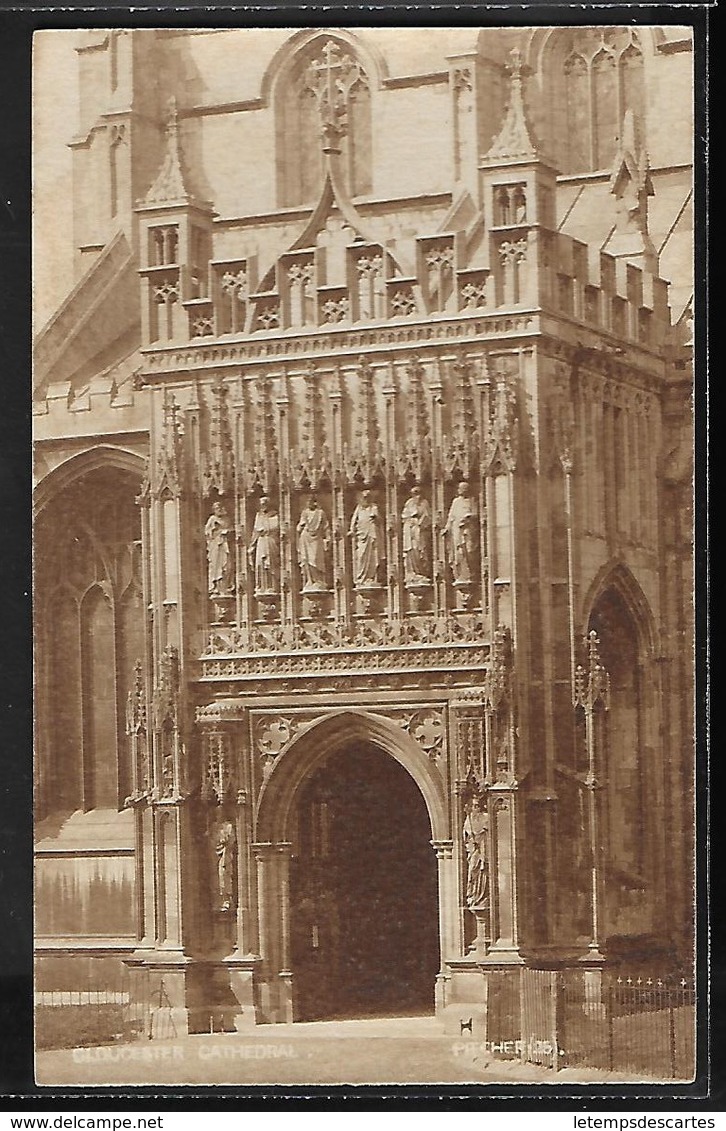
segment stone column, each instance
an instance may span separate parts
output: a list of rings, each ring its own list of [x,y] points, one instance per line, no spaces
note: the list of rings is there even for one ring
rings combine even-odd
[[[260,937],[261,970],[260,975],[260,1004],[262,1020],[272,1022],[289,1021],[293,1020],[293,975],[291,970],[290,937],[289,869],[292,846],[284,842],[277,843],[265,842],[252,845],[257,864],[257,891]]]
[[[226,864],[231,870],[232,892],[214,892],[211,921],[204,924],[205,944],[217,952],[220,948],[227,954],[222,961],[222,971],[215,965],[214,980],[230,987],[238,1005],[232,1021],[238,1031],[255,1025],[257,1020],[257,981],[260,959],[256,952],[258,935],[255,908],[256,879],[252,865],[249,754],[246,738],[246,709],[234,699],[216,701],[197,710],[197,725],[201,733],[202,761],[202,796],[207,804],[207,853],[217,852],[217,866],[220,870],[226,865],[222,855],[230,853]],[[217,835],[226,828],[226,836]],[[222,839],[230,846],[224,849]]]
[[[460,926],[457,874],[453,840],[448,840],[431,841],[437,858],[439,919],[440,971],[436,979],[435,1006],[437,1014],[448,1004],[448,988],[450,980],[447,964],[450,958],[459,956],[461,951]]]
[[[604,776],[606,752],[604,748],[603,715],[609,708],[610,692],[609,675],[601,664],[597,634],[591,630],[588,639],[588,669],[578,665],[575,675],[574,708],[584,710],[588,768],[585,781],[590,857],[591,937],[588,950],[588,960],[596,962],[604,961],[602,950],[606,932],[605,909],[605,870],[607,858],[607,848],[605,844],[606,824],[604,809],[607,792]]]
[[[288,843],[280,843],[276,845],[280,940],[279,999],[279,1020],[290,1024],[294,1019],[294,992],[291,951],[290,865],[292,852],[292,845]]]

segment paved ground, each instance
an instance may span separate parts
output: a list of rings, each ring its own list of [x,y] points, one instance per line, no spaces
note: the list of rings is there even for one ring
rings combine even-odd
[[[36,1055],[36,1078],[38,1085],[95,1085],[266,1084],[509,1083],[563,1084],[568,1082],[608,1084],[634,1080],[624,1075],[569,1069],[558,1072],[491,1056],[477,1039],[448,1037],[434,1017],[319,1022],[259,1027],[248,1034],[203,1035],[165,1041],[141,1041],[122,1045],[41,1052]]]

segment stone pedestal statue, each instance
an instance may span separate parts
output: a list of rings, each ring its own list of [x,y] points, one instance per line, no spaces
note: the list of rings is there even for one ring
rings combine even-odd
[[[218,891],[220,903],[218,908],[222,912],[228,912],[233,909],[234,901],[234,874],[236,851],[237,844],[235,830],[232,822],[227,820],[222,822],[219,827],[216,844],[216,852],[218,864]]]
[[[231,557],[229,543],[231,525],[223,503],[217,500],[213,505],[212,512],[207,521],[204,530],[207,549],[208,567],[208,592],[212,598],[230,596],[233,590]]]
[[[271,510],[268,498],[264,495],[260,500],[259,509],[254,522],[248,553],[254,568],[254,582],[256,597],[275,596],[279,593],[280,583],[279,516]]]
[[[422,497],[419,486],[415,485],[411,490],[409,498],[406,502],[401,513],[402,529],[402,544],[405,588],[417,588],[431,585],[431,513],[428,501]]]
[[[488,816],[482,808],[480,798],[475,794],[469,803],[463,827],[463,837],[467,860],[467,869],[465,903],[476,919],[476,936],[471,948],[474,953],[485,954],[487,948],[489,929],[489,903]]]
[[[298,544],[298,560],[301,573],[303,594],[327,591],[328,560],[331,543],[331,530],[328,516],[319,504],[315,495],[311,495],[307,506],[302,512],[297,526]]]
[[[378,505],[373,501],[370,490],[364,490],[352,517],[349,532],[352,542],[353,573],[355,587],[359,589],[380,588],[380,569],[383,557],[383,538],[382,525]]]
[[[459,607],[467,608],[475,583],[477,554],[477,528],[478,518],[476,502],[470,495],[468,482],[462,480],[458,485],[456,495],[452,501],[443,532],[449,546],[449,560]]]

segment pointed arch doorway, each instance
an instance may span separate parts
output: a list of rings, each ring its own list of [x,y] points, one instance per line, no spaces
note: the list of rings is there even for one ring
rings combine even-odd
[[[295,981],[295,1020],[433,1013],[435,980],[440,967],[437,865],[427,804],[416,782],[401,764],[371,741],[357,737],[342,744],[311,769],[296,791],[293,814],[293,855],[290,874],[291,964]]]

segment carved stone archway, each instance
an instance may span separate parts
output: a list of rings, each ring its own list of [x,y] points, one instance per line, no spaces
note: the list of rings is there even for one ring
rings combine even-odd
[[[267,842],[284,842],[289,838],[291,811],[295,796],[302,781],[335,750],[354,740],[370,742],[395,758],[411,775],[422,793],[428,810],[434,840],[445,840],[450,835],[444,786],[441,777],[420,745],[391,720],[369,711],[346,710],[328,715],[301,729],[284,754],[277,761],[260,794],[257,818],[257,840]]]
[[[291,1021],[295,1019],[291,939],[290,862],[294,847],[295,806],[302,786],[329,757],[356,742],[366,743],[391,756],[411,776],[425,802],[432,833],[432,851],[436,852],[438,872],[438,914],[439,946],[443,970],[447,954],[451,953],[458,925],[457,886],[446,797],[441,774],[418,743],[396,724],[379,715],[365,711],[347,710],[328,715],[303,729],[273,767],[261,793],[257,812],[255,854],[257,862],[257,883],[261,957],[264,962],[259,994],[262,1015],[269,1021]],[[444,976],[441,972],[437,978],[436,1007],[442,1007]]]

